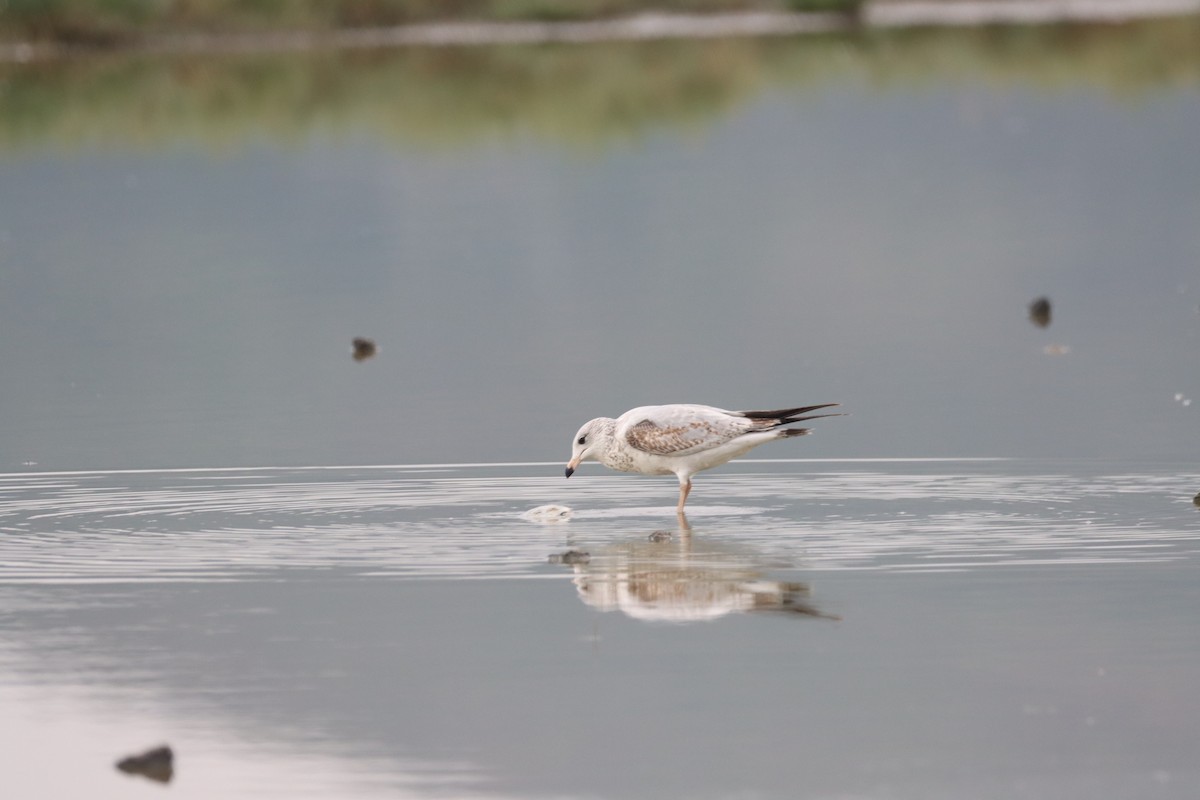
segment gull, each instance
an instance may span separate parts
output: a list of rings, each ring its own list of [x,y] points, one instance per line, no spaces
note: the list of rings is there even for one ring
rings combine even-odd
[[[576,433],[565,475],[569,479],[582,461],[596,461],[612,469],[649,475],[676,474],[681,490],[676,511],[681,514],[691,489],[691,475],[721,465],[765,442],[808,434],[810,429],[785,427],[794,423],[839,414],[813,414],[809,412],[838,405],[827,403],[817,405],[768,411],[731,411],[705,405],[681,404],[636,407],[615,419],[603,417],[590,420]]]

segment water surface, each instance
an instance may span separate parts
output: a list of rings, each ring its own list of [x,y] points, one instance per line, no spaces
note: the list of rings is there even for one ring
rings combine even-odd
[[[1194,156],[1200,104],[1191,21],[1125,28],[1023,29],[882,38],[416,52],[366,59],[98,62],[9,69],[5,93],[14,130],[35,132],[0,155],[0,336],[2,467],[46,470],[560,460],[581,422],[651,402],[703,402],[735,409],[841,401],[852,415],[765,457],[929,456],[1148,457],[1190,459],[1200,446],[1200,234],[1200,160]],[[1041,330],[1027,320],[1027,304],[1043,295],[1054,301],[1054,323]],[[373,337],[379,356],[358,364],[348,354],[352,337]],[[92,106],[94,80],[134,105]],[[427,135],[393,135],[391,122],[440,124]],[[571,136],[572,120],[595,135],[582,145]]]
[[[636,798],[1194,798],[1199,794],[1197,509],[1200,394],[1200,92],[1196,20],[1154,23],[695,42],[272,56],[103,58],[0,67],[0,771],[13,796]],[[587,418],[674,400],[749,409],[840,401],[850,416],[820,421],[813,437],[762,447],[755,460],[698,476],[685,524],[674,516],[674,481],[614,475],[591,465],[563,480],[570,436]],[[179,754],[168,788],[117,773],[114,761],[163,742]],[[521,514],[547,502],[573,507],[571,521],[538,525]],[[1054,304],[1049,327],[1033,325],[1027,306],[1043,295]],[[353,361],[350,341],[365,335],[379,344],[374,358]]]
[[[180,755],[172,792],[190,796],[737,797],[1190,797],[1200,786],[1193,760],[1200,639],[1195,629],[1200,518],[1187,493],[1200,475],[1169,464],[1115,465],[1025,461],[756,462],[701,476],[686,524],[675,518],[673,481],[582,474],[565,483],[550,465],[7,475],[2,480],[0,583],[6,773],[23,794],[125,796],[139,785],[110,767],[115,757],[167,739]],[[570,505],[576,514],[558,525],[528,522],[521,513],[547,501]],[[582,563],[553,563],[568,551]]]

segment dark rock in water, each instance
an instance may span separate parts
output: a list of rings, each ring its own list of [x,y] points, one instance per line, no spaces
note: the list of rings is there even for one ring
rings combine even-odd
[[[1052,318],[1051,301],[1046,297],[1040,297],[1031,303],[1029,307],[1029,316],[1032,322],[1039,327],[1045,328],[1050,325]]]
[[[668,541],[672,538],[672,534],[668,531],[664,530],[656,530],[648,536],[650,542],[661,542]]]
[[[566,565],[585,564],[590,563],[590,554],[583,551],[570,550],[560,554],[552,554],[549,558],[549,563],[557,563]]]
[[[133,775],[140,775],[152,780],[163,783],[169,783],[173,776],[173,752],[169,746],[164,745],[145,752],[139,755],[129,756],[120,760],[116,765],[117,769],[125,773]]]
[[[353,350],[353,357],[355,361],[363,361],[372,357],[377,353],[377,346],[373,340],[367,338],[357,337],[352,340]]]
[[[1200,494],[1197,494],[1193,499],[1193,503],[1198,507],[1200,507]]]

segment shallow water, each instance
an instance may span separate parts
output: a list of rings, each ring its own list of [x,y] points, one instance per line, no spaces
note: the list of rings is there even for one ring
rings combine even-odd
[[[0,575],[7,582],[117,582],[198,579],[239,580],[279,571],[332,570],[351,576],[440,577],[524,577],[545,572],[539,564],[549,542],[573,542],[582,532],[604,541],[654,525],[678,528],[672,506],[655,504],[674,498],[673,482],[599,473],[566,483],[557,464],[83,472],[0,476],[5,560]],[[691,502],[687,518],[705,534],[733,537],[765,558],[821,570],[950,570],[992,565],[1124,563],[1185,559],[1195,531],[1176,523],[1200,519],[1190,514],[1189,486],[1200,485],[1200,475],[1088,462],[902,459],[831,462],[744,461],[696,480],[704,492]],[[570,522],[537,525],[521,513],[553,500],[571,508]]]
[[[1187,20],[1148,25],[919,33],[892,36],[385,53],[377,57],[103,61],[6,68],[0,86],[0,361],[1,470],[540,461],[564,459],[570,434],[588,419],[655,402],[703,402],[732,409],[838,402],[853,416],[821,422],[814,436],[763,452],[763,457],[991,456],[1192,458],[1200,449],[1200,161],[1194,154],[1200,115],[1200,24]],[[1053,300],[1053,323],[1042,329],[1028,320],[1028,304],[1041,295]],[[349,355],[353,337],[372,337],[378,355],[358,363]]]
[[[113,770],[117,757],[169,740],[178,756],[173,796],[513,797],[1192,797],[1200,786],[1194,762],[1200,646],[1193,619],[1200,602],[1200,512],[1190,504],[1200,473],[1175,466],[968,459],[964,461],[763,462],[735,465],[699,478],[684,527],[673,512],[674,481],[603,475],[587,468],[567,483],[551,465],[153,471],[8,475],[0,479],[0,654],[7,780],[24,796],[129,796],[161,789]],[[570,521],[540,525],[520,515],[545,502],[572,507]]]
[[[1200,23],[1186,18],[1124,25],[871,33],[789,39],[160,58],[147,55],[0,65],[0,770],[6,797],[159,797],[164,788],[114,770],[115,760],[167,741],[178,753],[172,797],[912,798],[1193,798],[1200,795],[1198,678],[1200,427],[1200,158]],[[840,401],[850,416],[819,421],[811,438],[765,446],[752,459],[698,476],[686,524],[674,516],[675,482],[611,474],[591,464],[563,480],[571,433],[590,417],[676,400],[752,409]],[[541,525],[522,516],[545,503],[572,507],[570,520]],[[1030,321],[1029,303],[1050,297],[1049,326]],[[374,357],[352,359],[354,337],[376,341]]]

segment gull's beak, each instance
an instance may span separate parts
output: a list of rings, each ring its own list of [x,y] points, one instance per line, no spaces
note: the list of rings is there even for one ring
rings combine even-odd
[[[565,470],[565,477],[570,478],[573,474],[580,461],[581,460],[577,458],[572,458],[568,463]]]

